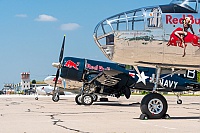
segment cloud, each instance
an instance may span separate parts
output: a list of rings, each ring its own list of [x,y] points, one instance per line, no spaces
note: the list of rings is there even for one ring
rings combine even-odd
[[[54,17],[49,15],[43,14],[41,15],[39,15],[38,18],[35,19],[35,21],[57,21],[57,18]]]
[[[68,23],[66,24],[62,24],[60,27],[61,30],[70,31],[75,30],[81,27],[80,26],[80,25],[76,23]]]
[[[26,14],[16,14],[15,17],[25,18],[28,17]]]

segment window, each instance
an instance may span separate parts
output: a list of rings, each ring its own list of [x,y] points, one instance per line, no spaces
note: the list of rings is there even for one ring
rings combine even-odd
[[[125,69],[128,70],[134,70],[133,66],[129,65],[125,65]]]
[[[186,1],[188,2],[183,2],[181,5],[186,7],[187,8],[191,10],[197,11],[197,2],[195,1]]]
[[[198,12],[198,3],[200,3],[200,1],[198,0],[173,0],[171,3],[180,5],[181,6],[193,11]]]
[[[151,9],[147,9],[146,11],[147,19],[147,27],[152,28],[158,28],[162,27],[161,18],[161,13],[159,9],[160,8],[155,8]]]

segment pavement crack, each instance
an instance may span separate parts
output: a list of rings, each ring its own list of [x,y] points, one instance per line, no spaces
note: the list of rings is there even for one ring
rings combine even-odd
[[[59,114],[53,114],[51,115],[50,116],[53,121],[53,125],[55,125],[59,127],[63,128],[67,130],[73,131],[81,133],[91,133],[89,132],[85,132],[78,129],[75,129],[67,127],[61,124],[58,124],[63,122],[65,122],[59,119],[56,119],[55,116]]]

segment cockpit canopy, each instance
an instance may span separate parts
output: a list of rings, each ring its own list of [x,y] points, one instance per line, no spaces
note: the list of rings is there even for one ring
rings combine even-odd
[[[200,11],[199,10],[200,2],[200,0],[174,0],[170,3],[173,4],[175,4],[188,9],[189,10],[196,12]]]

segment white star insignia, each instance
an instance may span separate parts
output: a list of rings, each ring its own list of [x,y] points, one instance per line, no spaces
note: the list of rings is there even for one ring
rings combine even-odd
[[[145,76],[144,72],[142,72],[141,75],[137,74],[135,75],[137,75],[139,79],[138,79],[137,83],[142,82],[146,85],[146,80],[147,78],[148,80],[149,76]]]

